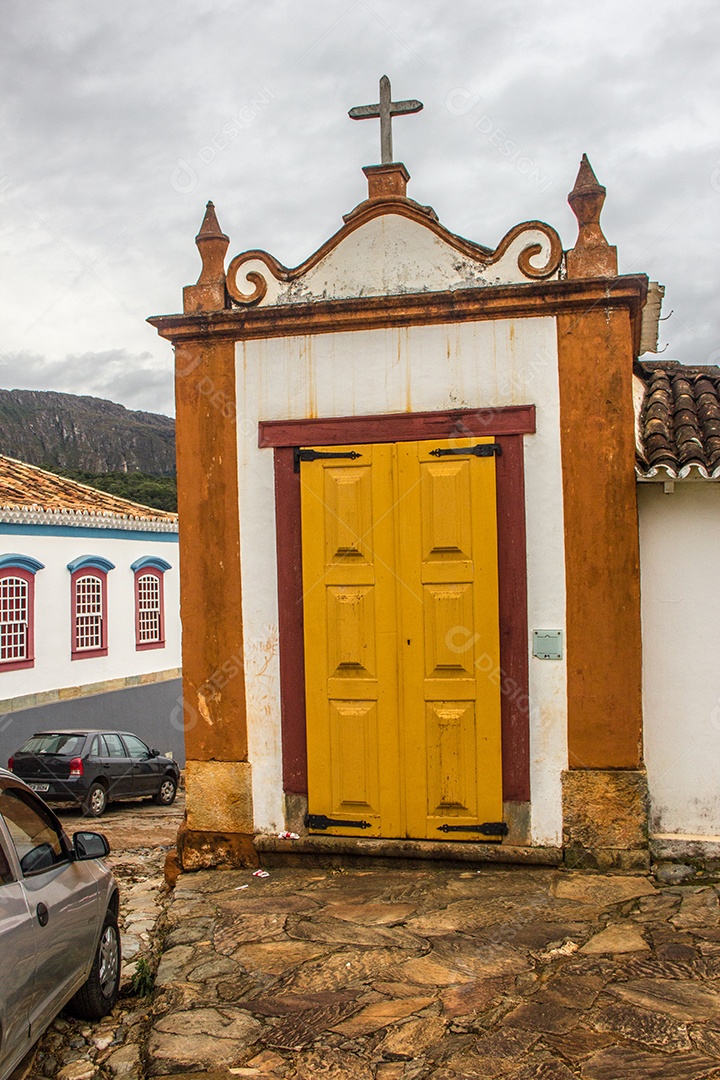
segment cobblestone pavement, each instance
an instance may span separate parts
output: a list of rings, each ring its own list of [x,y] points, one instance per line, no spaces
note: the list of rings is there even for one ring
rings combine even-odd
[[[158,943],[156,927],[164,908],[166,893],[163,871],[167,850],[173,845],[184,810],[184,793],[180,793],[173,807],[158,807],[147,801],[111,805],[101,819],[83,817],[69,809],[56,810],[68,835],[77,830],[89,829],[103,832],[110,842],[111,854],[108,860],[120,884],[120,923],[124,961],[122,969],[120,1001],[110,1016],[97,1023],[76,1020],[64,1012],[57,1018],[16,1073],[27,1080],[104,1080],[115,1077],[131,1080],[144,1074],[141,1055],[150,1016],[150,998],[132,993],[132,978],[141,957],[153,970],[157,961]]]
[[[409,870],[389,866],[381,870],[272,869],[264,879],[244,870],[181,875],[168,906],[167,931],[145,1054],[145,1066],[152,1077],[203,1070],[213,1075],[292,1080],[481,1080],[485,1078],[563,1080],[698,1080],[720,1076],[720,935],[718,890],[713,885],[656,887],[647,876],[608,876],[543,869]]]
[[[720,888],[711,884],[656,887],[651,878],[531,869],[401,869],[389,863],[384,869],[277,868],[258,878],[249,870],[184,874],[169,894],[162,874],[166,851],[172,846],[183,810],[181,797],[172,809],[141,803],[114,807],[91,826],[107,833],[112,849],[111,862],[121,884],[121,924],[125,957],[120,1001],[110,1017],[94,1025],[61,1014],[21,1070],[26,1080],[131,1080],[196,1072],[209,1078],[256,1077],[262,1080],[480,1080],[497,1077],[509,1080],[703,1080],[720,1075]],[[140,957],[153,969],[162,950],[154,998],[132,993],[131,979]],[[65,831],[88,827],[88,820],[62,810]]]

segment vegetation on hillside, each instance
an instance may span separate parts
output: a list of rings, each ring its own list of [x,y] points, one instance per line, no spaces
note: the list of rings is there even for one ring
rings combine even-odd
[[[104,473],[96,473],[74,469],[60,469],[47,465],[42,466],[56,474],[120,497],[128,499],[154,509],[177,512],[177,489],[175,476],[159,476],[140,472]]]

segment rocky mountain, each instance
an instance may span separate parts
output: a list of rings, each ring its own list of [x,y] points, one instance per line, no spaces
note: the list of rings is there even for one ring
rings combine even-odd
[[[90,473],[113,473],[136,472],[168,476],[175,473],[175,425],[171,418],[158,414],[127,410],[124,406],[99,398],[48,391],[18,390],[0,390],[0,453],[42,467],[58,470],[85,470]]]

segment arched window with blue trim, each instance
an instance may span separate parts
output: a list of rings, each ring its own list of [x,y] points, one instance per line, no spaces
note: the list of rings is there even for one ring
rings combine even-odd
[[[16,554],[0,555],[0,672],[33,667],[35,658],[34,647],[34,620],[35,574],[45,566],[32,557]]]
[[[131,566],[135,576],[135,605],[136,651],[165,648],[164,583],[164,573],[171,568],[169,563],[159,557],[149,556],[135,561]]]
[[[67,564],[71,575],[71,656],[73,660],[107,655],[108,647],[107,591],[107,573],[115,567],[109,560],[99,556],[83,556]]]

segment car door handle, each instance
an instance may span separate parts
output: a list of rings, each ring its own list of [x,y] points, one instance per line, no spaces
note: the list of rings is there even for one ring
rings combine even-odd
[[[36,912],[39,924],[42,927],[46,926],[49,920],[49,912],[45,904],[41,902],[36,906]]]
[[[102,767],[106,770],[109,770],[110,767],[108,763],[103,763]]]

